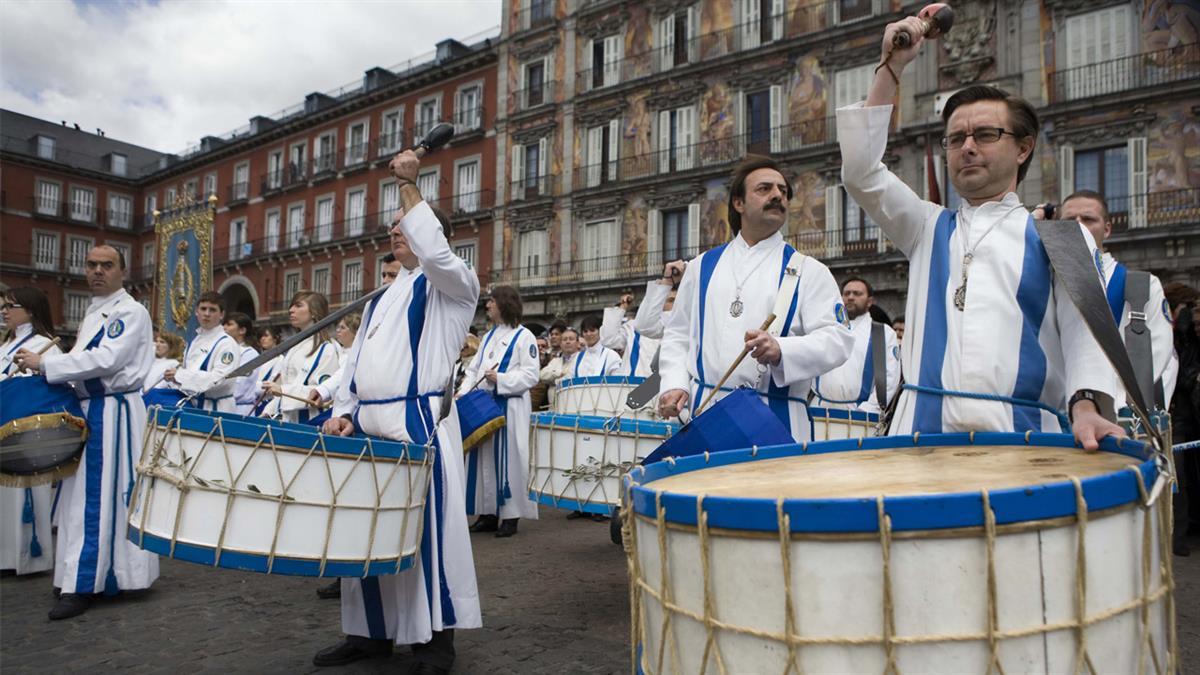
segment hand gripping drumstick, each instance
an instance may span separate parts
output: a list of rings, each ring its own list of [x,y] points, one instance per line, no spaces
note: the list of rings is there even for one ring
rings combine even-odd
[[[934,39],[950,31],[953,25],[955,17],[953,9],[947,3],[934,3],[924,7],[916,16],[922,20],[924,27],[923,38]],[[894,47],[905,48],[912,44],[913,37],[909,32],[901,30],[894,35],[893,42]]]
[[[37,355],[43,355],[52,347],[56,346],[61,342],[61,338],[56,336],[48,343],[36,352]],[[18,370],[22,372],[29,370],[28,367],[24,365]]]
[[[741,353],[725,373],[717,384],[703,401],[701,405],[692,413],[693,420],[708,405],[727,380],[738,367],[751,350],[749,346],[743,348]],[[760,331],[767,331],[776,317],[775,313],[770,313],[760,327]]]

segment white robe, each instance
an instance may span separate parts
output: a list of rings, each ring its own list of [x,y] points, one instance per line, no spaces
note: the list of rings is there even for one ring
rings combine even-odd
[[[235,412],[242,415],[250,415],[261,390],[258,382],[255,378],[253,373],[235,379],[234,392]],[[239,362],[239,366],[253,360],[260,354],[255,348],[247,345],[241,345],[241,350]]]
[[[1179,363],[1174,348],[1174,329],[1170,314],[1169,306],[1165,299],[1161,281],[1154,275],[1150,275],[1149,295],[1144,307],[1137,311],[1144,312],[1146,324],[1150,331],[1153,368],[1156,384],[1161,381],[1165,404],[1169,407],[1178,376]],[[1106,290],[1111,290],[1113,277],[1119,265],[1123,267],[1111,254],[1106,252],[1102,257]],[[1121,296],[1120,300],[1122,308],[1119,323],[1119,333],[1124,341],[1132,307]],[[1115,404],[1118,410],[1126,405],[1126,394],[1122,388],[1115,397]],[[1155,401],[1146,401],[1146,405],[1155,406]]]
[[[187,395],[200,394],[192,401],[201,409],[234,413],[236,406],[233,396],[235,380],[221,380],[239,366],[242,348],[219,325],[212,328],[199,330],[185,351],[183,366],[176,371],[175,378],[181,390]]]
[[[890,326],[884,325],[884,359],[886,367],[886,400],[881,404],[877,399],[872,356],[869,350],[873,323],[871,315],[867,312],[850,321],[850,327],[855,339],[853,351],[850,358],[841,366],[819,377],[814,386],[815,397],[812,404],[829,408],[852,409],[878,414],[894,396],[900,384],[900,351],[895,332]]]
[[[495,393],[504,398],[506,426],[476,447],[467,457],[466,491],[468,515],[498,515],[500,519],[521,518],[538,519],[537,504],[529,499],[529,449],[531,422],[530,388],[537,384],[539,376],[539,362],[535,336],[525,327],[497,326],[484,336],[479,349],[465,373],[459,394],[466,394],[479,382],[477,389]],[[481,377],[491,369],[498,369],[496,386]],[[505,470],[500,476],[498,465]],[[506,352],[510,358],[504,363]]]
[[[274,380],[278,372],[278,370],[283,358],[281,354],[268,361],[258,366],[250,377],[253,382],[256,393],[255,398],[256,403],[248,414],[254,416],[260,416],[270,402],[266,397],[262,395],[262,383]]]
[[[564,360],[564,371],[562,377],[566,379],[613,375],[621,365],[621,357],[613,350],[604,346],[598,341],[593,347],[585,347],[573,357]]]
[[[402,441],[424,441],[431,430],[478,302],[479,278],[450,248],[431,209],[424,202],[408,212],[399,224],[420,264],[415,274],[401,276],[364,312],[364,321],[347,356],[347,367],[335,398],[334,416],[352,414],[357,429],[366,434]],[[396,640],[397,645],[428,642],[434,630],[476,628],[482,623],[465,508],[462,439],[453,405],[449,417],[435,429],[438,447],[422,537],[422,558],[415,567],[398,575],[342,580],[342,626],[346,634]],[[420,400],[389,400],[408,396],[413,388]],[[414,339],[420,340],[414,359]]]
[[[317,334],[289,349],[283,357],[278,368],[280,386],[283,392],[292,396],[307,399],[309,392],[321,383],[328,382],[339,368],[339,351],[332,339],[321,343]],[[315,417],[320,411],[292,398],[284,397],[274,397],[265,406],[263,416],[280,417],[289,422],[305,422],[311,417]]]
[[[740,234],[725,246],[706,251],[689,264],[681,282],[660,351],[661,393],[677,389],[689,392],[689,408],[694,410],[744,349],[746,331],[757,329],[774,309],[784,267],[791,256],[779,232],[750,247]],[[844,363],[851,353],[854,338],[843,321],[844,313],[839,290],[827,266],[806,255],[800,263],[799,280],[790,309],[791,321],[784,317],[785,328],[778,339],[782,356],[778,364],[762,368],[748,355],[725,383],[726,389],[749,386],[757,390],[798,442],[807,441],[812,435],[806,402],[812,379]],[[701,318],[701,279],[710,256],[718,256],[708,286],[704,312]],[[731,306],[737,297],[737,282],[745,280],[740,296],[744,308],[739,318],[731,316]],[[714,400],[722,398],[727,392],[721,391]]]
[[[179,388],[176,384],[169,382],[164,379],[164,375],[166,370],[179,367],[179,363],[176,359],[164,358],[155,358],[150,369],[143,387],[143,391],[148,391],[155,388]]]
[[[634,318],[634,329],[646,338],[660,340],[663,336],[665,324],[668,322],[671,312],[663,309],[672,289],[670,285],[663,284],[651,280],[647,285],[645,296]]]
[[[602,323],[600,330],[600,345],[621,353],[621,363],[613,373],[617,376],[648,377],[652,372],[651,365],[654,355],[658,349],[658,340],[644,336],[636,330],[634,321],[626,317],[624,310],[618,307],[604,308]]]
[[[1056,415],[1041,408],[1000,401],[916,392],[911,386],[1033,401],[1062,412],[1072,392],[1089,389],[1115,395],[1115,374],[1052,270],[1029,215],[1014,193],[977,207],[964,206],[956,213],[921,199],[882,163],[892,105],[864,108],[859,103],[836,111],[843,162],[842,177],[848,193],[878,224],[909,261],[909,282],[906,309],[906,333],[901,352],[906,383],[889,433],[898,434],[962,431],[1062,431]],[[974,247],[964,311],[957,310],[952,297],[961,282],[962,261],[968,248]],[[1090,254],[1095,254],[1093,238],[1084,231]]]
[[[17,574],[29,574],[53,569],[55,559],[51,520],[53,505],[54,489],[50,484],[26,488],[0,487],[0,570],[15,570]],[[11,359],[20,348],[36,353],[45,348],[52,339],[33,333],[31,324],[27,323],[16,327],[12,338],[0,345],[0,380],[32,374],[20,373]],[[44,354],[61,354],[61,349],[52,345]]]
[[[122,289],[106,297],[93,297],[78,331],[78,338],[70,353],[44,357],[42,369],[49,383],[73,382],[88,423],[89,437],[77,472],[62,481],[57,511],[58,537],[56,548],[55,584],[65,593],[94,593],[148,588],[159,574],[158,556],[139,549],[125,537],[127,507],[135,480],[134,467],[140,459],[146,414],[141,391],[154,358],[151,319],[146,309]]]

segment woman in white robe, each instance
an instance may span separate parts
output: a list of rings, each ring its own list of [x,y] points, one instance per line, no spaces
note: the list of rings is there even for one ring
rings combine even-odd
[[[531,405],[529,391],[538,381],[540,363],[534,334],[520,325],[522,307],[519,295],[511,286],[497,286],[486,304],[487,314],[494,326],[483,338],[479,349],[467,370],[459,391],[459,397],[477,388],[492,393],[505,412],[506,426],[479,445],[467,458],[467,514],[480,516],[471,527],[472,532],[494,531],[499,538],[515,535],[519,518],[538,519],[537,506],[528,496],[529,439],[531,423]]]
[[[261,387],[271,398],[261,416],[282,417],[285,421],[304,423],[321,413],[319,407],[307,403],[309,393],[317,385],[328,381],[340,367],[339,348],[330,338],[327,330],[321,330],[287,351],[275,372],[270,378],[261,382]],[[298,330],[304,330],[328,314],[328,302],[323,294],[302,290],[294,296],[289,311],[290,323]]]
[[[28,574],[51,570],[54,565],[54,544],[51,532],[51,517],[54,490],[50,484],[26,488],[0,488],[0,570],[15,570],[17,574]],[[53,341],[51,313],[49,303],[43,291],[32,287],[8,289],[0,309],[5,328],[0,351],[0,379],[27,376],[29,372],[20,372],[12,357],[20,348],[38,353]],[[49,346],[45,354],[61,354],[57,346]]]

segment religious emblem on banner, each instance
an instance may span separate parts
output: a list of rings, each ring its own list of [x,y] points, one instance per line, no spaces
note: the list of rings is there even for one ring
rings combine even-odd
[[[154,213],[158,255],[155,285],[155,322],[161,330],[179,335],[190,341],[198,328],[194,313],[194,306],[200,294],[212,288],[212,245],[216,206],[216,196],[196,202],[186,196],[167,210]]]

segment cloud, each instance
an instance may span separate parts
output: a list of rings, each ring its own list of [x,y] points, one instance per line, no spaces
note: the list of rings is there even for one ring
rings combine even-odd
[[[363,71],[376,66],[389,67],[433,50],[436,43],[445,38],[463,39],[500,24],[501,0],[318,1],[314,0],[191,0],[156,3],[143,0],[72,2],[37,0],[4,0],[0,5],[0,107],[54,121],[65,120],[87,129],[102,128],[109,137],[167,152],[180,152],[206,135],[220,135],[244,125],[252,115],[269,115],[302,102],[308,92],[330,90],[361,79]]]

